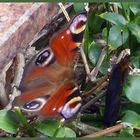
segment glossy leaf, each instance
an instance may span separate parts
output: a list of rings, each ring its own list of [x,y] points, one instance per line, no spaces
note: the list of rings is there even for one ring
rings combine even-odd
[[[140,110],[139,107],[140,109],[140,104],[134,103],[130,101],[128,102],[128,99],[126,99],[126,103],[127,101],[128,103],[128,104],[121,107],[122,112],[126,111],[127,110],[132,110],[138,113],[139,114],[140,114]]]
[[[80,2],[76,2],[72,5],[74,6],[74,10],[77,12],[82,11],[85,7],[87,4],[88,3]]]
[[[132,2],[134,3],[130,3],[130,7],[131,11],[136,15],[139,11],[140,13],[140,3],[136,3]]]
[[[138,42],[140,43],[140,26],[138,24],[134,23],[130,22],[132,23],[127,24],[128,27],[132,34],[136,37]]]
[[[128,31],[126,27],[124,27],[115,25],[111,27],[109,33],[109,44],[111,45],[112,49],[116,49],[117,48],[120,46],[125,43],[128,38]]]
[[[101,65],[99,70],[102,74],[106,74],[109,67],[109,62],[107,58],[108,57],[105,57]]]
[[[134,22],[138,25],[140,26],[140,14],[137,16],[136,17]]]
[[[131,64],[136,68],[140,68],[140,52],[136,52],[132,57],[131,55]]]
[[[89,21],[89,25],[90,33],[94,35],[95,34],[101,32],[101,31],[104,25],[105,26],[106,25],[104,20],[97,15],[99,14],[93,13],[90,18]]]
[[[133,129],[129,128],[128,129],[124,129],[120,132],[119,137],[134,137],[133,133]]]
[[[65,128],[64,127],[60,127],[55,135],[55,137],[60,138],[64,138],[65,136]]]
[[[71,138],[75,138],[76,137],[76,133],[71,129],[67,127],[63,127],[59,128],[59,129],[56,135],[55,136],[55,137],[60,138],[60,137],[63,138],[61,137]]]
[[[84,35],[84,50],[86,57],[88,54],[88,50],[91,42],[91,38],[89,30],[89,28],[88,24],[87,24]]]
[[[37,124],[36,124],[35,128],[40,132],[48,136],[53,137],[53,136],[58,128],[59,124],[59,122],[57,121],[50,120],[46,120],[42,122],[41,122]]]
[[[116,25],[125,25],[126,23],[126,21],[124,17],[118,13],[105,12],[105,13],[100,14],[99,16],[104,19]]]
[[[91,63],[95,65],[99,57],[101,50],[100,46],[93,41],[90,46],[88,52],[88,56]]]
[[[122,9],[122,13],[124,17],[128,20],[130,20],[130,4],[127,2],[123,3],[121,3]]]
[[[65,127],[65,137],[70,138],[76,138],[76,134],[71,128]]]
[[[0,110],[0,128],[5,131],[9,133],[15,134],[16,133],[17,133],[19,125],[19,123],[18,119],[16,115],[13,111],[7,110],[3,109],[5,110]]]
[[[140,75],[133,75],[135,76],[131,76],[127,82],[124,87],[124,93],[125,93],[127,98],[131,101],[135,103],[140,103]]]
[[[123,116],[122,121],[125,122],[129,123],[134,127],[140,127],[140,115],[133,111],[129,110],[128,110],[123,113],[126,115]]]

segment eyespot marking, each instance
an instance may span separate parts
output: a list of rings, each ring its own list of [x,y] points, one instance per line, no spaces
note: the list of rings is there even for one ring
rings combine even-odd
[[[39,54],[37,57],[36,61],[35,62],[36,65],[44,67],[54,62],[55,60],[54,55],[50,48],[46,48],[48,49],[44,50],[40,53]]]
[[[85,27],[85,23],[87,19],[87,18],[85,14],[81,14],[79,15],[73,20],[71,25],[70,26],[70,31],[74,34],[78,34],[83,31],[84,31],[86,26]]]
[[[80,108],[82,104],[81,103],[82,100],[80,96],[79,96],[77,97],[76,97],[72,99],[68,102],[65,104],[63,108],[60,109],[62,110],[60,110],[63,117],[67,119],[71,118],[73,115],[77,113]],[[71,105],[74,104],[75,104],[75,106]]]
[[[44,97],[37,98],[29,102],[24,104],[22,107],[23,110],[29,112],[36,112],[40,110],[46,103],[48,98],[50,97],[48,96]]]

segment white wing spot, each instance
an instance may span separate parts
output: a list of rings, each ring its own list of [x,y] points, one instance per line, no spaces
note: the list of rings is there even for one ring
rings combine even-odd
[[[67,29],[66,34],[70,34],[70,30],[68,30]]]
[[[61,36],[61,39],[64,39],[64,36]]]
[[[57,110],[55,109],[57,108],[53,108],[53,111]]]

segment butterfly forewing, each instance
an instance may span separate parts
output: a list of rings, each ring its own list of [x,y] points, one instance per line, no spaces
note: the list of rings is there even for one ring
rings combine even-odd
[[[50,44],[56,58],[59,64],[63,65],[67,65],[68,66],[73,60],[76,52],[78,48],[82,42],[84,32],[85,28],[85,26],[87,18],[87,13],[86,11],[78,14],[70,23],[68,27],[69,28],[64,29],[61,33],[58,34],[51,40],[51,44]],[[57,49],[60,48],[62,49]]]

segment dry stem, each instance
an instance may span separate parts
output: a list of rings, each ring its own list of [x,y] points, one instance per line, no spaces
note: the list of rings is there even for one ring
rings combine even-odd
[[[114,126],[107,128],[98,132],[93,133],[89,135],[83,136],[89,138],[91,137],[92,138],[100,137],[106,135],[106,134],[114,132],[119,131],[124,128],[131,127],[127,124],[125,123],[121,123],[119,124],[118,124]]]

